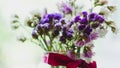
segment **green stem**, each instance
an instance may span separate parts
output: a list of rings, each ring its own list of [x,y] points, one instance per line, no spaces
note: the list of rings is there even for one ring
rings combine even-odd
[[[64,50],[62,46],[62,43],[60,41],[59,45],[61,50]]]
[[[41,36],[42,39],[44,43],[47,48],[48,51],[50,51],[48,44],[47,46],[46,38],[45,33],[43,37]]]
[[[40,41],[41,45],[45,48],[46,51],[47,49],[45,43],[43,43],[43,39],[42,39],[37,40]]]
[[[56,66],[56,68],[59,68],[59,66]]]
[[[67,68],[64,66],[62,66],[62,68]]]
[[[36,42],[31,39],[31,43],[32,42],[37,45],[38,45],[45,50],[47,49],[42,45],[44,45],[40,40],[41,44]]]
[[[78,47],[77,50],[77,54],[79,58],[80,56],[80,49],[82,48]]]
[[[52,48],[54,52],[55,50],[52,44],[53,43],[53,39],[48,33],[48,36],[50,40],[50,45],[49,49],[52,50]]]
[[[70,46],[66,43],[65,42],[66,46],[66,51],[70,49],[69,48],[68,46]]]
[[[52,43],[53,41],[51,38],[52,37],[48,37],[50,38],[50,51],[52,48],[54,50]]]
[[[54,68],[54,66],[51,66],[51,68]]]

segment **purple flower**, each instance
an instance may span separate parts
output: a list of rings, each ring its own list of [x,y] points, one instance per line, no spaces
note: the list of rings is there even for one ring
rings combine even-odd
[[[71,27],[74,23],[74,21],[70,21],[68,24],[68,27]]]
[[[104,21],[104,17],[100,15],[96,17],[98,18],[96,19],[99,23],[103,23]]]
[[[91,31],[92,33],[92,28],[89,26],[87,26],[84,31],[85,34],[90,35]]]
[[[73,33],[75,32],[71,29],[67,29],[69,30],[66,32]]]
[[[67,29],[68,29],[66,25],[63,25],[62,29],[64,33]]]
[[[88,14],[85,10],[84,12],[82,12],[83,17],[87,17],[87,13]]]
[[[93,52],[91,50],[89,51],[84,52],[83,56],[88,58],[92,58],[93,54]]]
[[[52,14],[47,14],[46,17],[47,18],[51,20],[54,18],[54,14],[50,13]]]
[[[98,33],[94,32],[95,33],[90,34],[90,36],[89,36],[91,40],[94,40],[98,38]]]
[[[89,38],[88,36],[85,40],[85,44],[89,43],[90,42],[91,42],[90,36]]]
[[[43,33],[42,26],[41,25],[43,24],[37,24],[36,28],[35,28],[37,32],[37,33],[41,35]]]
[[[56,22],[55,27],[61,27],[61,23],[57,23]]]
[[[98,21],[99,23],[103,23],[104,21],[104,17],[101,15],[99,15],[95,13],[90,13],[92,14],[88,14],[90,15],[88,16],[90,21]]]
[[[54,38],[55,37],[59,35],[59,30],[55,29],[52,34]]]
[[[66,39],[71,40],[73,36],[73,30],[64,28],[63,32],[62,33],[62,37],[63,35]]]
[[[54,19],[59,20],[63,17],[62,14],[58,13],[50,13],[52,14],[47,14],[43,19],[43,23],[45,19],[45,22],[47,19],[47,23],[49,20],[49,22],[53,20]]]
[[[63,17],[62,16],[60,13],[54,13],[54,19],[59,20]]]
[[[50,22],[49,18],[45,18],[41,20],[40,23],[41,24],[49,23]]]
[[[91,49],[92,49],[93,46],[91,45],[89,46],[85,46],[83,52],[83,56],[88,58],[92,58],[92,57],[94,54]]]
[[[67,33],[67,39],[70,40],[71,40],[73,36],[72,33],[68,32]]]
[[[75,54],[72,50],[68,50],[66,54],[68,57],[74,60],[76,59],[76,55]]]
[[[56,22],[55,27],[57,30],[61,30],[61,23],[57,23]]]
[[[68,32],[64,31],[62,33],[62,37],[63,35],[66,39],[67,37],[67,33]]]
[[[50,31],[51,28],[52,30],[52,26],[48,23],[43,24],[41,25],[42,29],[42,31],[45,35],[46,34]]]
[[[74,22],[79,22],[81,19],[79,15],[78,15],[74,18]]]
[[[38,39],[38,36],[36,31],[34,30],[33,29],[32,36],[34,39]]]
[[[64,18],[61,18],[60,21],[62,24],[62,25],[66,23]]]
[[[92,13],[88,15],[90,21],[96,21],[98,15],[96,13]]]
[[[86,25],[79,25],[78,28],[79,31],[83,30],[84,28],[85,30]]]
[[[42,29],[41,24],[37,24],[36,29],[37,30],[41,30]]]
[[[42,29],[43,28],[49,29],[50,24],[48,23],[46,23],[42,25]]]
[[[59,40],[63,43],[66,43],[66,38],[63,36],[61,36]]]
[[[79,40],[75,41],[75,46],[81,47],[84,46],[85,42],[83,40],[77,41]]]
[[[75,46],[81,47],[90,42],[91,42],[91,38],[89,36],[85,35],[83,36],[87,38],[82,38],[81,40],[77,40],[75,43]]]
[[[54,24],[59,23],[59,21],[57,20],[53,20]]]
[[[88,22],[87,18],[83,18],[80,20],[80,24],[84,24],[87,25],[88,23]]]
[[[68,4],[63,2],[61,5],[60,10],[61,11],[66,14],[70,14],[72,11],[72,9],[70,5]]]

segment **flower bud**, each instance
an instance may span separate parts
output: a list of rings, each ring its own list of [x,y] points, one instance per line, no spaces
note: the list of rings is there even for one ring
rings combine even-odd
[[[81,19],[79,15],[74,18],[74,22],[79,22]]]
[[[38,36],[36,31],[34,30],[33,29],[32,36],[34,39],[38,39]]]
[[[79,25],[78,28],[79,31],[83,30],[84,28],[85,30],[86,25]]]
[[[92,28],[89,26],[87,26],[84,31],[85,34],[90,35],[91,31],[92,33]]]
[[[87,17],[87,15],[88,13],[84,11],[85,12],[82,12],[83,17]]]
[[[52,34],[53,37],[55,37],[59,35],[59,30],[55,29]]]
[[[27,26],[32,27],[32,25],[33,21],[31,19],[27,19],[26,22]]]
[[[107,6],[108,9],[112,12],[114,12],[116,10],[116,6]]]
[[[100,3],[102,5],[108,4],[108,0],[101,0]]]
[[[87,18],[83,18],[80,20],[80,24],[86,24],[84,25],[88,24],[88,22]]]
[[[66,39],[63,35],[62,37],[61,35],[60,40],[62,43],[66,43]]]
[[[24,36],[19,36],[17,39],[22,42],[25,42],[26,41],[26,37]]]

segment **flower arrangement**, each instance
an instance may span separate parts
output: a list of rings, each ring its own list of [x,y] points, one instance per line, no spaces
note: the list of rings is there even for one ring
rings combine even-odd
[[[46,51],[45,55],[44,56],[44,62],[50,64],[53,68],[57,68],[60,66],[66,67],[69,68],[79,68],[77,67],[84,68],[97,68],[96,62],[92,60],[92,56],[94,56],[94,51],[93,53],[92,49],[94,46],[94,45],[93,41],[97,39],[97,38],[104,37],[109,29],[111,29],[113,33],[116,33],[117,29],[114,23],[114,21],[110,20],[109,19],[110,14],[115,10],[115,6],[108,5],[108,1],[106,0],[90,0],[92,7],[91,7],[86,11],[83,10],[84,6],[82,6],[76,5],[76,2],[80,0],[69,0],[64,2],[58,3],[58,8],[59,12],[50,13],[45,10],[45,12],[40,14],[38,13],[36,13],[30,18],[25,21],[26,25],[21,24],[18,20],[19,18],[19,16],[15,15],[15,19],[13,20],[12,24],[20,24],[18,25],[13,25],[14,29],[17,29],[19,26],[20,25],[25,28],[25,29],[29,27],[30,29],[31,37],[34,43],[37,43],[42,49]],[[23,42],[29,38],[21,37],[23,38],[19,38],[19,40],[23,41]],[[97,8],[102,9],[104,8],[104,10],[100,10],[99,12],[95,12],[96,7]]]

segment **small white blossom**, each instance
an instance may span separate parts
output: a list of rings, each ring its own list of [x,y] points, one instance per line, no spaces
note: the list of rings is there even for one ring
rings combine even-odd
[[[106,29],[98,29],[98,37],[103,37],[107,34],[108,30]]]
[[[98,6],[94,8],[93,11],[93,12],[97,13],[101,13],[104,14],[105,17],[108,17],[110,13],[111,13],[107,7],[108,6]]]

